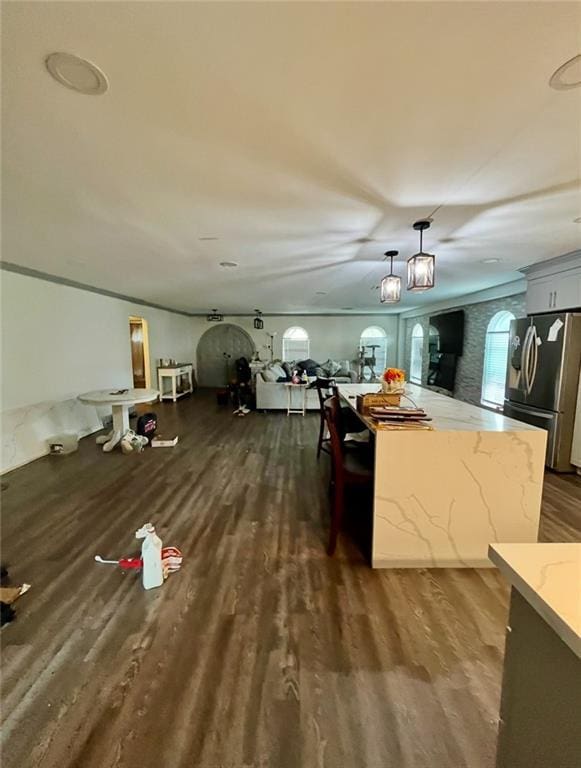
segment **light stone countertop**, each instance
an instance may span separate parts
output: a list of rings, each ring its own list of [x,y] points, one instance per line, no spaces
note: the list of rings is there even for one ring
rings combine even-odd
[[[423,408],[432,420],[429,424],[436,430],[449,431],[514,432],[531,431],[543,431],[538,428],[491,411],[432,391],[414,384],[406,383],[405,392],[417,406]],[[338,384],[339,391],[347,400],[352,409],[356,411],[356,398],[357,394],[380,392],[381,386],[378,382],[373,384]],[[412,406],[412,402],[402,397],[402,406]]]
[[[579,658],[581,658],[581,543],[553,543],[505,544],[490,544],[489,551],[489,559],[498,567],[505,577],[523,596]]]

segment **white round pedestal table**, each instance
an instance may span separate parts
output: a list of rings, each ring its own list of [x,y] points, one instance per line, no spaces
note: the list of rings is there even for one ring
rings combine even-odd
[[[78,400],[84,403],[99,406],[112,406],[113,428],[109,435],[97,437],[96,442],[103,445],[103,451],[108,452],[121,442],[122,437],[129,429],[129,408],[137,404],[152,402],[158,399],[159,394],[158,390],[141,388],[121,389],[111,389],[88,392],[78,396]]]

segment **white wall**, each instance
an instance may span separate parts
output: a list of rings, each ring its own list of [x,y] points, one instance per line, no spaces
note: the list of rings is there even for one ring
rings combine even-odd
[[[155,387],[157,359],[164,356],[195,363],[198,340],[211,325],[202,317],[188,317],[36,278],[2,270],[0,276],[1,316],[1,358],[0,395],[2,418],[1,471],[6,471],[46,454],[51,436],[70,431],[84,436],[100,427],[97,411],[76,401],[77,394],[93,389],[132,386],[129,322],[130,315],[145,317],[149,327],[152,383]],[[281,357],[282,335],[289,326],[299,325],[306,329],[311,338],[311,357],[320,362],[329,358],[355,360],[361,332],[370,325],[378,325],[386,331],[388,343],[388,364],[395,364],[399,321],[396,315],[344,315],[340,316],[265,316],[263,331],[254,330],[252,317],[226,316],[226,321],[240,326],[251,335],[262,359],[269,359],[266,331],[276,332],[275,357]]]
[[[192,318],[6,271],[0,271],[1,320],[1,388],[2,434],[0,471],[7,471],[47,453],[50,439],[66,431],[82,435],[90,434],[101,426],[96,409],[79,403],[75,397],[85,391],[102,388],[132,386],[132,375],[129,333],[129,315],[136,315],[148,319],[152,384],[156,386],[155,366],[158,357],[170,357],[185,361],[194,361],[195,353]]]
[[[254,329],[252,317],[227,315],[224,321],[240,326],[251,335],[263,360],[270,359],[266,346],[268,342],[267,332],[277,333],[274,343],[274,358],[282,357],[282,337],[285,330],[292,326],[301,326],[308,332],[310,339],[310,357],[318,362],[324,362],[329,358],[337,360],[352,360],[356,358],[361,332],[371,325],[383,328],[387,335],[387,365],[395,365],[397,352],[398,317],[394,315],[288,316],[264,316],[264,329],[260,331]],[[214,325],[203,318],[192,318],[194,325],[194,333],[196,345],[204,332]]]
[[[132,376],[129,331],[129,315],[145,317],[149,325],[152,385],[155,386],[155,365],[158,357],[171,357],[184,361],[193,361],[195,356],[191,318],[164,311],[2,270],[0,274],[1,300],[2,412],[44,401],[65,400],[88,390],[110,387],[132,386]]]

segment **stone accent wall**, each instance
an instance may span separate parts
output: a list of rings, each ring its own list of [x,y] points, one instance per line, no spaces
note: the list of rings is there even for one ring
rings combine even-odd
[[[465,315],[464,342],[463,354],[458,361],[454,397],[469,403],[480,405],[486,329],[491,318],[499,311],[510,311],[517,317],[526,316],[525,301],[525,293],[512,296],[463,306],[461,305],[452,309],[429,313],[405,320],[405,369],[408,374],[410,369],[411,337],[413,328],[418,323],[422,326],[424,333],[424,346],[422,372],[422,383],[426,383],[429,363],[428,354],[429,317],[463,308]]]

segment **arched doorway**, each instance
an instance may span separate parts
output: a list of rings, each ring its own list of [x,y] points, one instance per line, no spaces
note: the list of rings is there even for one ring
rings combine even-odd
[[[197,376],[199,385],[203,387],[216,387],[225,386],[233,376],[235,372],[234,363],[237,358],[245,357],[250,361],[254,355],[255,347],[253,340],[247,332],[238,326],[231,324],[220,324],[210,328],[202,335],[197,348]]]

